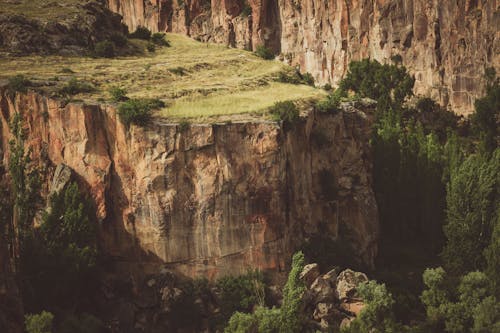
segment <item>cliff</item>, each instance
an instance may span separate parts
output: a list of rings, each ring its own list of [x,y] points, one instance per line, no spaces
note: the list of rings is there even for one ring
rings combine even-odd
[[[366,0],[345,1],[301,0],[251,0],[247,1],[197,0],[174,1],[170,0],[108,0],[110,9],[123,15],[125,22],[132,31],[139,25],[145,25],[155,31],[168,31],[184,33],[202,41],[213,41],[241,48],[254,49],[260,44],[264,44],[279,54],[281,59],[293,65],[300,65],[302,71],[312,73],[318,84],[337,83],[346,72],[350,61],[368,57],[382,61],[390,61],[391,57],[401,56],[402,62],[416,77],[415,93],[432,97],[458,113],[467,114],[473,110],[473,101],[484,93],[484,68],[493,67],[500,71],[500,13],[498,0],[475,1],[469,0],[454,1]],[[251,15],[245,16],[251,9]]]
[[[292,128],[280,127],[277,123],[264,121],[218,124],[193,124],[188,129],[157,119],[145,128],[132,126],[128,131],[118,120],[113,106],[70,104],[64,107],[59,102],[31,92],[10,98],[4,90],[1,97],[1,159],[8,165],[9,118],[17,111],[23,115],[27,136],[26,144],[33,148],[33,158],[43,164],[48,172],[44,183],[47,190],[56,166],[63,164],[72,169],[81,184],[95,202],[99,219],[101,245],[105,253],[119,269],[154,273],[164,267],[192,276],[202,275],[212,278],[225,274],[245,272],[248,267],[283,271],[291,253],[310,235],[321,232],[350,243],[355,254],[366,264],[372,265],[375,256],[378,225],[376,204],[371,187],[368,139],[370,135],[370,117],[350,105],[345,105],[345,110],[336,114],[320,114],[312,112]],[[371,107],[366,104],[363,108],[370,114]]]

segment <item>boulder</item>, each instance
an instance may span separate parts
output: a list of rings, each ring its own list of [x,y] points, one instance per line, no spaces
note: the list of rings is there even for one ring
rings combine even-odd
[[[314,281],[320,274],[319,268],[318,264],[314,263],[313,264],[309,264],[305,266],[300,274],[300,278],[304,283],[306,287],[310,287],[311,285]]]
[[[367,275],[361,272],[356,272],[350,269],[345,269],[347,270],[342,271],[337,278],[336,283],[336,295],[339,300],[349,299],[358,297],[356,289],[359,284],[368,281]]]

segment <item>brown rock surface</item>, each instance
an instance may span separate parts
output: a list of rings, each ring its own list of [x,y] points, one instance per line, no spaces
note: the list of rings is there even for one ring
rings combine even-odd
[[[484,68],[494,66],[500,73],[500,3],[496,0],[474,1],[375,0],[335,1],[311,0],[248,0],[253,12],[250,17],[241,17],[243,1],[201,0],[108,0],[111,9],[122,14],[125,22],[132,30],[142,23],[155,30],[183,33],[204,41],[211,41],[254,50],[258,44],[265,44],[293,65],[300,65],[302,71],[312,73],[319,84],[331,83],[336,84],[346,72],[350,61],[369,57],[384,62],[396,55],[401,55],[404,64],[416,77],[415,93],[432,97],[459,113],[471,113],[475,99],[484,93]]]
[[[333,115],[311,113],[309,117],[288,131],[284,131],[274,122],[253,122],[226,124],[194,124],[184,132],[177,125],[164,123],[159,120],[144,128],[132,126],[129,131],[117,120],[115,108],[74,104],[62,108],[59,102],[31,93],[10,98],[3,93],[0,100],[1,112],[0,158],[8,164],[9,119],[16,110],[23,114],[28,137],[26,142],[33,148],[33,157],[38,160],[42,155],[53,166],[64,164],[71,168],[95,202],[99,219],[103,249],[113,259],[115,264],[129,271],[134,267],[143,273],[156,272],[164,265],[189,276],[203,275],[212,278],[225,274],[245,272],[248,267],[283,271],[292,253],[307,235],[317,232],[319,223],[327,225],[330,234],[350,242],[359,257],[367,264],[373,264],[378,229],[376,204],[371,188],[369,150],[370,122],[363,112],[350,110]],[[333,196],[324,190],[325,173],[332,187],[343,176],[353,179],[352,189]],[[319,132],[326,141],[320,146],[315,139]]]

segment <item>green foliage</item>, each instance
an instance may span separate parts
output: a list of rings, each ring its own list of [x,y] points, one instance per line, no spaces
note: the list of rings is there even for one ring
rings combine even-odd
[[[94,47],[94,54],[96,57],[111,58],[115,57],[116,55],[116,48],[114,43],[110,41],[107,40],[96,43]]]
[[[406,111],[403,117],[406,122],[411,122],[415,120],[422,124],[423,127],[426,134],[435,133],[443,143],[447,137],[447,133],[450,131],[456,131],[458,127],[458,123],[460,119],[456,114],[443,108],[433,100],[425,96],[417,101],[415,109],[410,109]]]
[[[154,53],[156,51],[156,47],[154,43],[149,42],[146,47],[147,51],[151,53]]]
[[[275,103],[270,109],[269,111],[275,121],[282,121],[286,124],[292,124],[296,123],[299,119],[300,113],[298,109],[292,101],[281,101]]]
[[[344,91],[343,91],[339,89],[332,93],[322,100],[318,101],[315,106],[316,110],[320,112],[331,113],[335,113],[339,111],[340,109],[340,105],[341,99],[346,96],[345,95]]]
[[[150,40],[151,36],[152,35],[150,30],[147,28],[139,25],[135,31],[128,36],[131,38],[147,40]]]
[[[54,316],[51,312],[43,311],[39,314],[31,314],[25,315],[25,324],[27,333],[52,333]]]
[[[270,60],[274,59],[274,55],[272,51],[268,48],[263,45],[258,45],[256,49],[255,54],[259,57],[266,60]]]
[[[302,78],[303,82],[307,85],[314,86],[314,77],[309,73],[304,73],[306,74],[302,74]]]
[[[115,46],[119,47],[123,47],[127,46],[128,42],[128,41],[127,37],[123,34],[121,33],[115,32],[110,35],[109,39]]]
[[[235,311],[246,312],[250,312],[255,305],[264,305],[265,293],[265,288],[264,279],[262,273],[256,270],[254,271],[249,271],[247,274],[236,277],[229,276],[219,279],[216,284],[217,289],[220,291],[220,298],[219,303],[221,311],[221,315],[225,322],[231,315]]]
[[[153,33],[151,36],[151,42],[155,44],[156,45],[166,47],[170,47],[170,42],[165,38],[167,34],[158,32],[157,33]]]
[[[23,127],[23,123],[21,114],[15,113],[12,118],[10,124],[10,129],[14,139],[9,140],[10,158],[8,170],[11,178],[13,201],[14,205],[13,209],[14,217],[9,232],[9,242],[15,251],[14,259],[17,266],[19,263],[19,258],[25,251],[27,240],[30,236],[32,222],[36,212],[36,205],[39,201],[40,177],[39,171],[33,164],[31,158],[31,149],[25,150],[25,133]]]
[[[184,119],[179,122],[179,130],[180,132],[184,132],[188,130],[192,124],[187,120]]]
[[[441,268],[429,269],[424,272],[424,281],[427,287],[422,294],[421,298],[427,310],[427,320],[432,324],[434,328],[441,331],[457,333],[474,332],[492,332],[500,328],[499,320],[500,316],[496,302],[496,298],[492,295],[491,284],[486,274],[478,271],[471,272],[461,277],[458,287],[455,287],[452,280],[447,279],[445,271]],[[488,310],[486,306],[492,307]]]
[[[357,318],[351,323],[347,329],[342,330],[342,332],[363,333],[380,333],[399,332],[393,316],[392,308],[394,304],[394,300],[384,284],[379,284],[374,280],[360,284],[357,288],[358,292],[365,303],[365,306]]]
[[[20,74],[9,78],[8,80],[8,84],[7,89],[11,92],[18,92],[25,93],[28,91],[28,87],[31,85],[31,81],[25,77],[26,76]]]
[[[475,154],[468,157],[456,170],[451,172],[447,190],[446,200],[447,204],[447,216],[444,230],[447,240],[442,256],[449,271],[457,274],[479,269],[485,269],[486,263],[482,253],[488,246],[491,241],[494,225],[500,211],[499,193],[500,189],[500,149],[496,149],[491,158]]]
[[[21,271],[23,275],[23,299],[25,307],[32,310],[47,309],[69,308],[73,309],[86,300],[95,283],[95,269],[97,254],[95,216],[90,204],[80,193],[76,183],[70,183],[63,191],[53,194],[50,198],[50,209],[43,214],[41,224],[26,242],[24,252],[21,258]]]
[[[354,61],[349,64],[349,69],[347,74],[340,84],[340,89],[344,91],[353,91],[363,97],[368,97],[378,101],[377,109],[380,111],[391,109],[400,109],[404,101],[407,97],[412,95],[412,90],[415,80],[414,78],[410,76],[404,67],[400,66],[385,64],[383,65],[375,60],[364,59],[360,61]]]
[[[304,266],[305,261],[303,252],[298,252],[293,255],[291,270],[289,273],[288,278],[283,290],[283,301],[280,310],[280,326],[279,333],[301,333],[304,321],[301,314],[302,300],[302,296],[305,290],[304,282],[299,278]]]
[[[91,84],[87,82],[81,81],[80,81],[75,77],[73,77],[67,82],[68,83],[59,89],[59,94],[63,96],[70,96],[75,95],[81,93],[89,93],[95,91],[95,87]]]
[[[124,88],[116,87],[118,86],[114,86],[109,89],[109,93],[111,96],[111,100],[114,102],[120,102],[125,101],[129,98],[126,96],[127,92]]]
[[[270,309],[262,306],[257,307],[252,314],[237,312],[232,315],[224,332],[229,333],[273,333],[277,332],[282,333],[297,333],[302,332],[304,321],[302,317],[302,298],[305,288],[299,276],[303,269],[304,265],[304,256],[301,251],[293,256],[292,263],[292,267],[283,291],[283,303],[280,309],[274,308]]]
[[[144,126],[151,118],[152,112],[154,109],[158,109],[164,107],[164,103],[160,100],[156,99],[129,99],[119,105],[118,110],[118,114],[121,120],[126,126],[130,126],[130,124],[135,124],[140,126]]]
[[[396,55],[391,56],[391,61],[396,64],[401,64],[403,61],[403,59],[401,55],[398,54]]]
[[[186,75],[187,70],[183,67],[176,67],[168,69],[168,71],[176,75],[182,76]]]
[[[497,80],[488,87],[486,96],[475,101],[475,113],[472,115],[471,120],[473,129],[476,135],[481,141],[481,150],[487,153],[490,153],[500,146],[500,82]]]

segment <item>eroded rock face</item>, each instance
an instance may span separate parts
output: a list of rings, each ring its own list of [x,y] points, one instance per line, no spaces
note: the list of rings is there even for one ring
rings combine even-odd
[[[374,264],[378,227],[376,203],[371,187],[368,139],[370,135],[370,121],[364,112],[352,109],[333,115],[313,113],[294,127],[285,131],[278,124],[271,122],[254,122],[226,124],[197,124],[184,131],[177,125],[157,121],[145,128],[132,126],[128,131],[118,119],[114,108],[84,105],[70,105],[63,107],[56,101],[31,93],[10,98],[3,94],[1,100],[1,159],[8,165],[9,119],[16,110],[22,113],[28,137],[26,143],[33,148],[33,157],[48,164],[50,170],[61,163],[68,166],[95,202],[100,225],[100,236],[103,249],[116,265],[128,271],[135,267],[142,272],[156,273],[163,265],[192,277],[201,275],[213,278],[221,275],[243,273],[250,267],[283,271],[291,255],[307,236],[318,232],[319,226],[334,237],[339,237],[351,243],[359,258],[368,265]],[[351,179],[349,190],[341,187],[337,181],[345,176]],[[53,176],[48,175],[46,189]]]
[[[139,25],[145,25],[156,31],[168,31],[187,34],[199,40],[216,42],[243,48],[254,49],[261,43],[282,54],[282,59],[293,65],[299,65],[302,71],[312,73],[318,84],[338,83],[346,72],[350,61],[369,57],[387,63],[394,56],[401,56],[402,62],[416,76],[415,93],[431,97],[452,108],[456,112],[464,114],[473,111],[473,101],[484,94],[484,69],[493,66],[500,72],[500,15],[498,0],[473,1],[375,0],[335,1],[313,0],[248,0],[252,14],[247,17],[241,15],[245,6],[244,1],[209,0],[108,0],[111,9],[123,15],[125,23],[133,30]]]

